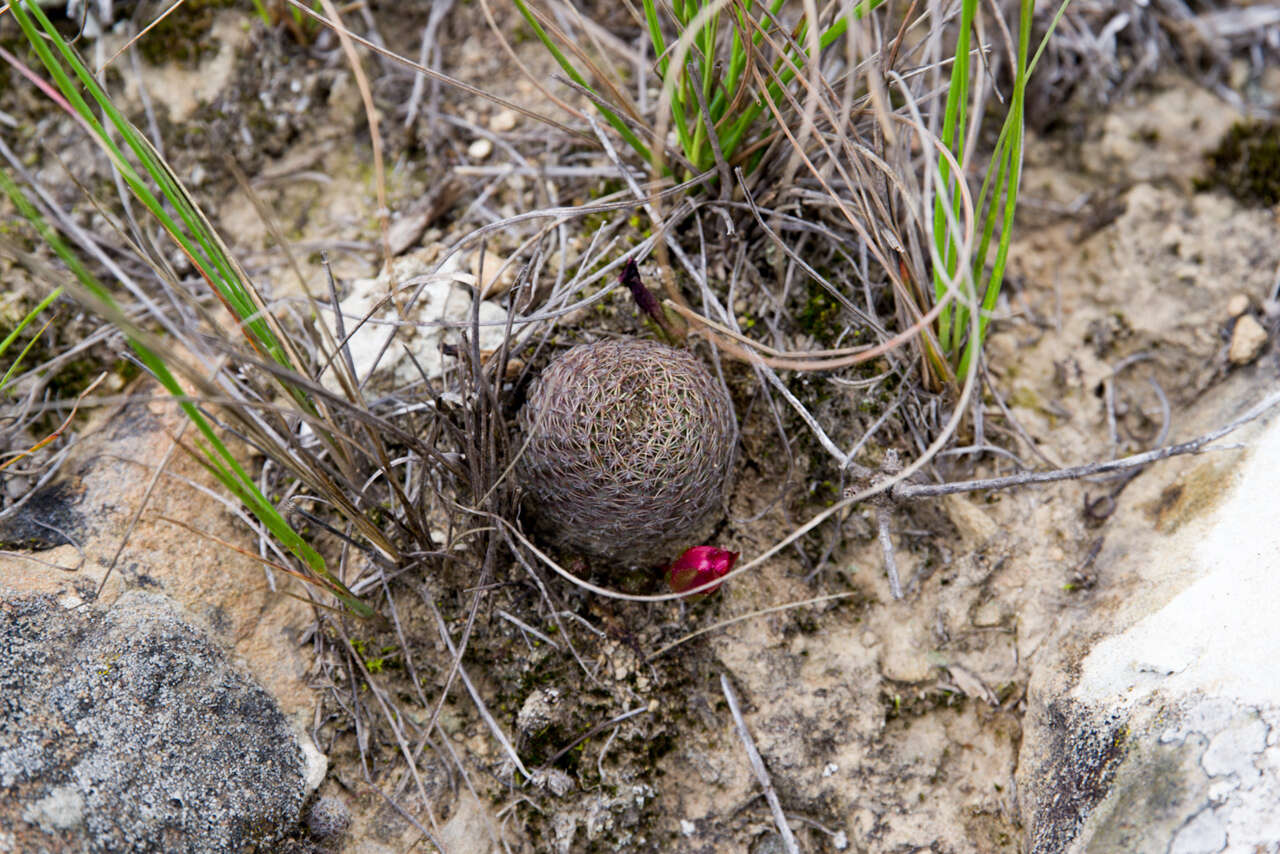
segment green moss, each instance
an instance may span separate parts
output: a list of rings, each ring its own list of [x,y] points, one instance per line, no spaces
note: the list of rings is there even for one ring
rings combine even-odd
[[[1041,408],[1042,402],[1039,396],[1032,390],[1026,387],[1017,387],[1009,398],[1009,403],[1012,407],[1033,410],[1037,410]]]
[[[194,65],[205,56],[216,53],[219,48],[219,42],[209,36],[218,9],[239,6],[238,0],[187,0],[176,10],[167,16],[148,32],[138,43],[138,49],[147,61],[156,64],[172,61],[185,65]],[[161,13],[157,8],[155,15]]]
[[[796,321],[800,329],[822,345],[832,345],[843,330],[840,305],[833,295],[817,282],[810,281],[804,304],[796,315]]]
[[[1272,206],[1280,203],[1280,122],[1237,122],[1224,136],[1216,148],[1207,155],[1208,172],[1195,183],[1197,190],[1222,189],[1241,202],[1249,205]]]

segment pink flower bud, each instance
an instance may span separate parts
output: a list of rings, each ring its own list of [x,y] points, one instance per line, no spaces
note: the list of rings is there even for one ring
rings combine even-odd
[[[665,573],[666,578],[673,591],[682,593],[724,576],[731,570],[740,554],[709,546],[696,546],[688,549],[675,561],[666,568]],[[700,591],[701,596],[718,590],[719,584]]]

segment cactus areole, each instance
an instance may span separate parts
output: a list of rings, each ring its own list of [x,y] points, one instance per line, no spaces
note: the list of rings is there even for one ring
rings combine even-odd
[[[692,353],[646,340],[611,340],[576,346],[550,364],[533,386],[518,419],[525,447],[516,467],[526,498],[526,508],[541,533],[561,548],[601,559],[620,568],[666,565],[684,548],[704,540],[719,517],[733,459],[737,433],[732,408],[724,388]]]

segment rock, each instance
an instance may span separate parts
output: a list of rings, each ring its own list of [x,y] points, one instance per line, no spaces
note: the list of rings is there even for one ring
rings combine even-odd
[[[556,690],[546,691],[539,689],[535,689],[527,697],[521,707],[516,719],[517,730],[521,735],[528,736],[534,735],[551,724],[556,716],[555,707],[559,699]]]
[[[493,143],[484,137],[473,141],[467,148],[468,157],[476,161],[482,161],[488,158],[492,154],[493,148]]]
[[[372,372],[385,371],[392,374],[398,386],[421,382],[419,366],[429,379],[442,376],[446,363],[441,342],[457,340],[447,327],[471,321],[472,291],[463,284],[475,281],[459,269],[461,258],[456,254],[440,263],[444,248],[437,243],[394,259],[391,270],[385,269],[377,277],[353,280],[348,294],[340,303],[347,343],[357,375],[362,379]],[[507,311],[487,300],[479,305],[479,342],[482,350],[498,349],[503,341]],[[332,370],[321,378],[326,387],[336,392],[341,390]],[[390,347],[383,348],[396,324],[403,324]],[[409,317],[398,316],[397,305],[406,305]],[[388,299],[395,281],[397,306]],[[414,353],[413,361],[405,357],[403,343]],[[332,312],[323,312],[326,320],[335,329]],[[422,286],[403,287],[416,278]],[[415,302],[406,304],[412,293],[419,294]]]
[[[514,286],[519,265],[515,263],[507,264],[508,259],[486,249],[483,253],[476,251],[471,258],[471,272],[474,282],[478,285],[483,273],[484,285],[478,289],[484,299],[494,299],[504,295]]]
[[[490,118],[489,123],[489,129],[497,133],[505,133],[511,131],[516,127],[518,120],[518,114],[510,109],[503,109]]]
[[[1110,522],[1112,532],[1094,564],[1106,571],[1095,600],[1065,620],[1043,646],[1029,684],[1018,778],[1028,852],[1250,852],[1274,845],[1280,830],[1280,682],[1273,678],[1275,651],[1280,648],[1280,589],[1273,582],[1280,569],[1280,531],[1272,519],[1276,478],[1280,468],[1280,418],[1252,425],[1231,438],[1249,446],[1246,455],[1228,451],[1167,464],[1183,472],[1166,472],[1126,496],[1133,502],[1145,488],[1153,500],[1127,525],[1123,509]],[[1214,393],[1193,433],[1221,423],[1275,388],[1261,389],[1244,379]]]
[[[443,850],[456,854],[489,854],[504,850],[495,844],[497,823],[483,805],[473,796],[465,792],[459,797],[454,813],[440,830],[440,840]]]
[[[943,497],[942,502],[946,513],[958,530],[966,545],[971,548],[980,547],[998,533],[998,526],[983,510],[963,495],[951,494]]]
[[[304,753],[291,726],[271,696],[237,669],[210,638],[184,621],[167,597],[131,590],[107,608],[82,604],[68,609],[46,594],[22,596],[0,588],[0,704],[4,704],[0,736],[0,836],[14,851],[237,851],[270,845],[295,826],[306,795]]]
[[[190,484],[217,490],[212,478],[192,456],[174,452],[163,476],[148,493],[156,462],[164,458],[186,417],[164,401],[144,402],[159,390],[158,385],[136,389],[141,400],[112,413],[105,411],[86,427],[58,477],[0,521],[0,584],[22,595],[44,594],[66,603],[87,602],[107,608],[128,588],[163,594],[181,606],[184,620],[198,627],[243,662],[254,678],[269,690],[284,712],[304,726],[312,720],[317,700],[306,679],[310,660],[299,640],[316,616],[308,606],[285,593],[295,583],[277,575],[277,593],[264,584],[263,566],[226,543],[253,550],[252,536],[220,502]],[[144,499],[148,502],[108,578],[103,579]],[[34,554],[15,553],[15,549],[36,549]]]
[[[1260,354],[1267,341],[1267,333],[1258,321],[1250,314],[1242,314],[1236,321],[1233,331],[1228,354],[1228,358],[1231,363],[1237,365],[1247,364],[1257,358]]]
[[[408,213],[394,220],[388,230],[388,244],[392,255],[400,255],[414,245],[423,234],[431,218],[432,211],[425,209],[419,211]]]
[[[905,621],[885,634],[883,647],[878,650],[880,671],[884,678],[895,682],[910,683],[921,683],[933,678],[937,664],[930,657],[930,645],[920,627]]]
[[[1248,295],[1239,293],[1232,296],[1227,304],[1227,312],[1230,317],[1235,318],[1244,314],[1250,308],[1250,301]]]

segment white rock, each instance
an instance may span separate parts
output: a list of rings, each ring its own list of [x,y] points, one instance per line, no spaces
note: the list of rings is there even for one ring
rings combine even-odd
[[[516,127],[518,120],[518,114],[510,109],[504,109],[492,116],[489,121],[489,129],[497,133],[503,133],[511,131]]]
[[[519,264],[515,262],[508,264],[508,259],[488,250],[482,253],[477,250],[471,256],[471,271],[474,282],[479,283],[483,267],[484,286],[479,289],[484,299],[492,299],[503,296],[511,289],[515,282]]]
[[[475,139],[468,147],[467,150],[468,157],[476,161],[482,161],[488,158],[492,154],[493,148],[493,143],[486,138]]]
[[[295,729],[302,750],[304,762],[304,784],[307,792],[315,792],[324,781],[328,768],[328,759],[317,747],[308,735],[299,728]]]
[[[1154,532],[1140,507],[1122,508],[1110,522],[1117,542],[1098,557],[1106,570],[1111,597],[1093,600],[1046,641],[1030,681],[1018,780],[1031,853],[1123,850],[1135,854],[1252,852],[1280,838],[1280,750],[1267,744],[1280,728],[1280,681],[1275,678],[1276,651],[1280,649],[1280,585],[1280,527],[1274,524],[1275,491],[1280,473],[1280,417],[1245,428],[1231,438],[1247,444],[1248,454],[1222,451],[1216,461],[1184,462],[1192,473],[1174,481],[1190,485],[1198,477],[1212,477],[1212,500],[1170,529]],[[1210,423],[1221,423],[1275,389],[1242,377],[1214,399]]]
[[[1260,774],[1254,763],[1265,748],[1268,728],[1261,719],[1254,719],[1242,725],[1227,729],[1214,736],[1201,759],[1202,766],[1210,776],[1236,775],[1245,785],[1251,785]]]
[[[49,789],[49,794],[32,804],[24,811],[23,820],[40,827],[50,834],[76,827],[84,822],[85,804],[83,796],[75,786],[69,785]]]
[[[1235,324],[1228,354],[1228,358],[1231,363],[1237,365],[1243,365],[1249,363],[1260,354],[1267,341],[1267,334],[1265,330],[1251,314],[1243,314],[1237,320]]]
[[[1227,307],[1228,315],[1233,318],[1241,316],[1249,309],[1250,303],[1249,297],[1245,294],[1235,294],[1228,302]]]
[[[1223,849],[1227,842],[1226,830],[1214,814],[1212,809],[1207,807],[1186,824],[1177,834],[1169,848],[1169,854],[1215,854]]]
[[[436,244],[393,260],[397,290],[391,299],[392,277],[386,269],[378,277],[355,280],[347,297],[340,304],[347,341],[357,376],[363,380],[372,372],[391,372],[397,386],[421,381],[417,365],[405,356],[402,343],[409,348],[429,379],[438,378],[452,360],[442,354],[440,344],[459,340],[453,330],[470,323],[473,292],[463,284],[475,281],[460,269],[461,258],[456,254],[439,266],[442,249]],[[492,303],[483,300],[479,307],[479,345],[482,350],[498,349],[503,339],[507,311]],[[325,386],[336,392],[341,389],[331,368],[321,379]],[[408,307],[409,317],[397,317],[398,307],[407,305],[409,298],[420,290],[417,300]],[[331,311],[321,311],[322,315],[337,335]],[[396,329],[400,329],[391,346],[383,347]],[[420,286],[411,286],[417,279]]]
[[[1134,705],[1156,691],[1183,696],[1198,694],[1231,699],[1243,707],[1280,707],[1280,680],[1274,677],[1275,654],[1280,648],[1280,587],[1274,581],[1280,569],[1280,527],[1273,523],[1277,477],[1280,472],[1280,421],[1273,421],[1258,439],[1234,489],[1200,529],[1183,535],[1193,539],[1186,573],[1197,577],[1162,607],[1123,632],[1097,643],[1084,661],[1074,697],[1088,703]]]

